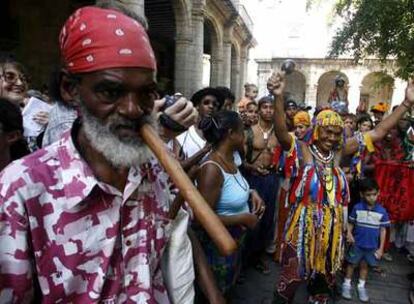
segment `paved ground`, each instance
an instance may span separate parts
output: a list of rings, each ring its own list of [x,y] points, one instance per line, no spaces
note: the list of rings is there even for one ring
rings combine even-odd
[[[409,303],[408,296],[410,283],[405,275],[414,271],[414,265],[409,263],[403,254],[392,252],[393,258],[393,262],[381,261],[381,267],[385,272],[381,274],[370,272],[367,287],[372,304],[405,304]],[[245,272],[247,279],[245,283],[241,285],[237,285],[234,291],[232,304],[270,304],[272,299],[272,295],[276,279],[280,271],[280,267],[275,263],[271,262],[272,273],[268,276],[261,274],[254,269],[249,269]],[[306,286],[304,285],[298,289],[295,299],[295,304],[306,304]],[[359,303],[356,291],[354,291],[354,301],[339,300],[334,303],[343,304]],[[356,278],[354,281],[355,286]]]

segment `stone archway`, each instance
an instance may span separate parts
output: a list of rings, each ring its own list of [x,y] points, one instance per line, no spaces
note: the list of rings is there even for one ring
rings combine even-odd
[[[286,76],[287,85],[285,90],[287,95],[289,96],[298,103],[303,103],[307,100],[305,99],[306,91],[306,78],[302,73],[298,71],[294,71],[293,73]]]
[[[368,110],[374,105],[379,102],[385,102],[391,105],[394,87],[394,79],[390,76],[385,73],[381,72],[373,72],[366,75],[363,79],[361,84],[360,95],[360,100],[366,103]]]
[[[345,86],[348,87],[349,85],[349,80],[347,76],[343,72],[337,71],[330,71],[323,74],[319,77],[317,88],[317,101],[316,105],[318,106],[322,106],[328,103],[329,98],[330,94],[335,87],[335,80],[337,76],[341,76],[345,81]]]

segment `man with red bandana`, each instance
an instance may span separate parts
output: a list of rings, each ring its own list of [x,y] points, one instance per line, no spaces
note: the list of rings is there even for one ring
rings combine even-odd
[[[64,68],[62,72],[60,90],[65,101],[75,103],[81,117],[59,141],[8,166],[0,175],[0,303],[30,303],[34,300],[44,303],[170,303],[160,266],[160,259],[170,234],[170,221],[167,215],[170,197],[168,177],[139,135],[140,127],[146,123],[154,123],[152,118],[155,96],[156,61],[146,33],[141,24],[117,11],[92,7],[85,7],[76,11],[68,20],[61,31],[60,44]],[[164,112],[187,128],[195,122],[196,110],[183,98]]]

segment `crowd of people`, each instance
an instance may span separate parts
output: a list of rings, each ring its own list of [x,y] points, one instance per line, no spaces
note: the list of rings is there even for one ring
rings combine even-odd
[[[63,67],[52,73],[50,85],[34,91],[30,86],[30,77],[24,66],[10,57],[0,60],[0,303],[230,303],[233,286],[245,282],[245,269],[251,266],[264,275],[269,275],[272,260],[280,264],[283,270],[275,281],[274,303],[292,303],[299,283],[308,282],[309,303],[321,304],[336,296],[337,274],[343,270],[342,297],[351,300],[353,271],[359,268],[358,298],[368,303],[369,297],[365,286],[369,269],[380,271],[380,258],[393,259],[388,251],[392,243],[414,261],[414,226],[409,222],[394,222],[378,197],[382,190],[376,176],[377,163],[388,160],[414,166],[414,121],[410,113],[414,103],[414,82],[409,80],[404,101],[390,111],[383,101],[370,109],[359,107],[356,114],[349,113],[345,82],[339,77],[326,105],[313,109],[287,95],[285,72],[275,72],[268,81],[266,95],[259,98],[257,85],[246,84],[244,97],[237,103],[231,90],[225,87],[210,87],[199,90],[188,99],[178,92],[170,96],[158,91],[155,83],[157,64],[142,19],[121,7],[96,6],[80,8],[64,24],[59,39]],[[141,136],[139,131],[145,123],[154,126],[168,153],[175,158],[237,244],[237,250],[225,256],[190,207]]]

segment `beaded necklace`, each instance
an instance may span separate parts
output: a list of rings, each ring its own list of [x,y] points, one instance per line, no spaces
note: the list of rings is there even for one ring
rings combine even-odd
[[[334,152],[330,151],[328,156],[324,156],[315,145],[310,145],[310,151],[313,156],[316,160],[315,165],[316,173],[321,184],[324,189],[328,195],[328,198],[331,192],[334,188],[333,167],[334,169]],[[333,204],[333,202],[330,203]]]

